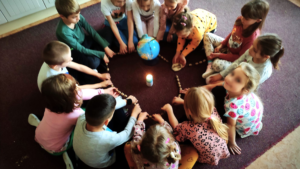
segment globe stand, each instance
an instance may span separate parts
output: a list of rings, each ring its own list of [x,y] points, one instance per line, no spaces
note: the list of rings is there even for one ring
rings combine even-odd
[[[148,66],[153,66],[157,64],[158,64],[159,60],[159,57],[154,58],[156,59],[150,60],[146,60],[142,59],[144,64]]]

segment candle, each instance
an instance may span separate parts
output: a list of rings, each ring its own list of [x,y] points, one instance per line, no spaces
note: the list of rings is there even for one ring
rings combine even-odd
[[[147,86],[151,87],[153,84],[153,76],[150,74],[149,73],[146,77],[146,82]]]

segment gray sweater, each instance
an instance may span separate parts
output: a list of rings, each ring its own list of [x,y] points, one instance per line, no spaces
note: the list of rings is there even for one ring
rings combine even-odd
[[[98,168],[103,168],[107,167],[111,165],[115,162],[116,158],[116,154],[114,148],[126,142],[132,137],[133,133],[133,127],[136,121],[135,117],[130,117],[127,125],[123,131],[118,133],[116,132],[105,131],[97,132],[91,132],[86,129],[86,124],[85,115],[83,114],[78,118],[75,130],[73,141],[73,147],[76,154],[84,163],[91,167]]]
[[[236,60],[226,69],[220,72],[220,75],[224,78],[231,72],[242,62],[246,62],[250,64],[257,70],[260,75],[260,84],[261,84],[271,76],[272,72],[272,64],[270,60],[271,59],[266,60],[264,63],[260,63],[258,64],[253,62],[252,58],[253,57],[249,55],[249,48],[241,57]]]

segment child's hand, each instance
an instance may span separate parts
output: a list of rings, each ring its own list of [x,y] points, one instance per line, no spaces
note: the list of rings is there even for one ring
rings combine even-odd
[[[107,48],[104,48],[104,50],[106,54],[109,58],[113,58],[114,54],[115,56],[115,52],[113,52],[109,47],[105,47]]]
[[[105,87],[113,85],[112,81],[110,80],[106,80],[100,83],[101,87],[101,88],[105,88]]]
[[[222,74],[216,74],[218,75],[214,75],[210,77],[209,78],[208,82],[211,84],[212,83],[214,83],[223,79],[224,78],[220,75]]]
[[[160,114],[153,114],[152,116],[153,118],[152,119],[160,123],[161,124],[165,123],[164,122],[164,120]]]
[[[109,73],[105,73],[101,74],[99,72],[98,78],[104,80],[110,80],[111,78],[110,74]]]
[[[219,45],[219,46],[214,49],[214,53],[220,53],[220,49],[222,48],[222,44]]]
[[[128,44],[128,52],[131,53],[135,51],[135,47],[133,41],[129,41]]]
[[[166,104],[160,109],[167,112],[168,113],[173,110],[171,105],[170,104]]]
[[[104,89],[104,93],[109,94],[113,96],[115,98],[119,96],[119,94],[120,93],[116,92],[116,88],[115,87],[111,87],[107,89]]]
[[[132,112],[131,117],[137,118],[138,114],[142,111],[139,104],[136,104],[133,109]]]
[[[172,101],[172,104],[177,105],[179,105],[184,104],[184,100],[182,98],[178,97],[175,96]]]
[[[107,56],[106,55],[105,53],[103,59],[106,64],[109,63],[109,60]]]
[[[234,156],[235,154],[235,153],[239,155],[241,154],[241,148],[235,143],[237,142],[230,142],[229,140],[228,144],[228,148]]]
[[[127,46],[123,41],[120,45],[120,51],[118,51],[122,54],[126,54],[127,52]]]
[[[131,99],[133,104],[135,104],[139,101],[136,99],[137,98],[131,95],[127,98],[130,99]]]
[[[186,64],[186,60],[184,56],[183,55],[179,55],[181,56],[177,59],[179,59],[179,64],[180,62],[183,66],[184,68]]]
[[[182,94],[186,94],[190,88],[186,88],[182,90],[180,90],[181,95]]]
[[[173,64],[178,63],[178,59],[180,55],[179,51],[178,53],[177,51],[175,55],[173,58],[172,62]]]
[[[220,55],[220,53],[211,53],[210,56],[207,57],[208,60],[213,60],[214,58],[218,58]]]
[[[173,35],[169,33],[167,37],[167,42],[171,42],[173,39]]]
[[[142,122],[146,119],[148,119],[148,115],[150,115],[146,112],[141,112],[139,115],[138,121],[141,121]]]

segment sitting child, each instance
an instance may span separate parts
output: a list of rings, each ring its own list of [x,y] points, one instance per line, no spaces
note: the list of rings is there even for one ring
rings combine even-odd
[[[163,4],[162,4],[160,8],[159,19],[160,17],[159,24],[159,30],[156,38],[158,42],[159,41],[164,40],[170,42],[174,39],[175,40],[177,40],[177,38],[173,38],[175,32],[172,26],[172,21],[174,16],[182,12],[184,12],[184,8],[188,8],[187,7],[189,0],[165,0]]]
[[[102,0],[101,3],[101,11],[105,17],[105,23],[104,21],[105,26],[110,27],[117,41],[115,42],[120,48],[119,53],[124,54],[128,52],[130,53],[135,51],[135,46],[138,42],[138,38],[135,30],[134,29],[133,19],[132,8],[132,1],[130,0]]]
[[[204,46],[206,55],[208,60],[208,64],[206,72],[201,76],[206,79],[213,71],[211,68],[211,64],[213,59],[217,58],[231,62],[235,61],[237,59],[249,49],[258,35],[259,35],[264,23],[269,10],[269,3],[264,0],[252,0],[246,4],[242,7],[241,12],[242,16],[238,17],[235,22],[234,26],[231,32],[225,39],[214,34],[208,33],[204,34]]]
[[[213,76],[208,77],[209,79],[207,80],[209,84],[212,84],[222,80],[233,70],[242,62],[246,62],[252,65],[259,73],[261,78],[259,83],[261,84],[271,76],[272,72],[272,64],[275,69],[278,69],[278,64],[280,59],[283,55],[284,53],[284,49],[282,44],[282,40],[275,34],[268,34],[270,33],[258,36],[256,40],[254,41],[252,46],[238,59],[232,63],[229,67],[222,71],[218,74]]]
[[[214,105],[214,100],[213,96],[209,91],[202,87],[193,87],[187,91],[187,92],[183,101],[181,98],[175,97],[173,101],[174,104],[184,104],[185,113],[187,117],[190,121],[186,121],[179,124],[173,112],[172,108],[169,104],[165,105],[163,109],[168,113],[169,120],[172,127],[174,127],[174,134],[177,141],[183,142],[186,140],[190,140],[191,142],[198,151],[199,157],[197,162],[203,163],[207,163],[211,165],[218,165],[220,159],[228,158],[230,155],[228,148],[227,149],[228,134],[227,130],[228,128],[222,121]]]
[[[108,47],[109,43],[96,32],[80,13],[80,6],[76,0],[55,0],[55,6],[57,11],[61,19],[58,24],[56,30],[56,35],[58,40],[67,44],[71,48],[72,52],[72,56],[75,62],[86,66],[92,69],[97,70],[98,67],[104,69],[100,69],[100,72],[106,72],[106,65],[109,61],[108,57],[112,58],[116,54]],[[71,75],[77,79],[77,77],[73,74],[80,74],[77,76],[83,76],[76,70],[71,70]],[[88,34],[87,36],[84,31],[84,29]],[[105,52],[99,51],[104,50]],[[79,83],[83,84],[82,82]],[[98,66],[101,65],[101,67]]]
[[[123,112],[123,117],[116,117],[115,111],[116,101],[111,95],[104,94],[102,95],[96,96],[90,100],[86,108],[85,116],[84,114],[78,118],[74,133],[73,145],[76,155],[86,164],[91,167],[98,168],[103,168],[107,167],[111,165],[117,161],[120,154],[116,154],[115,149],[117,147],[129,140],[133,135],[132,128],[136,121],[137,116],[141,111],[140,105],[136,104],[132,111],[131,116],[126,126],[121,126],[121,121],[127,120],[126,116]],[[111,130],[115,130],[115,127],[123,127],[124,130],[118,133]],[[111,121],[116,125],[110,126]]]
[[[132,10],[137,31],[139,38],[142,38],[143,35],[146,34],[149,36],[156,38],[159,27],[159,10],[161,5],[159,1],[157,0],[134,0],[132,4]]]
[[[44,80],[49,77],[60,74],[69,74],[67,69],[66,68],[66,67],[74,69],[82,72],[87,74],[85,78],[91,78],[90,75],[94,76],[105,81],[92,85],[88,85],[80,86],[80,88],[99,88],[106,87],[113,84],[110,80],[110,74],[106,73],[101,74],[96,72],[93,70],[83,65],[75,63],[72,60],[70,48],[65,44],[61,42],[57,41],[52,41],[46,45],[43,51],[43,58],[44,62],[39,72],[37,81],[39,90],[41,91],[41,86]],[[82,80],[85,80],[83,79],[77,79],[75,75],[75,79],[81,84]]]
[[[152,115],[155,121],[160,123],[155,125],[150,126],[148,130],[145,133],[145,124],[143,121],[147,118],[148,114],[146,113],[141,113],[138,120],[135,125],[133,129],[134,129],[134,133],[133,140],[131,144],[132,150],[132,155],[133,159],[136,163],[137,169],[149,168],[150,169],[178,169],[178,163],[181,158],[180,152],[181,152],[179,144],[175,140],[172,134],[173,131],[171,126],[160,116],[162,115],[156,114]]]
[[[37,127],[35,133],[35,139],[46,151],[55,156],[63,154],[68,149],[72,147],[73,131],[75,125],[78,117],[85,113],[80,107],[82,103],[82,100],[87,100],[92,98],[93,96],[105,93],[112,93],[116,97],[116,93],[113,93],[113,88],[104,89],[78,89],[76,80],[70,75],[68,74],[60,74],[47,78],[42,84],[41,92],[45,102],[45,110],[43,118],[41,121],[33,114],[30,114],[28,120],[30,124]],[[66,161],[67,154],[64,154],[64,157],[67,167],[70,162]]]
[[[173,59],[172,63],[175,64],[180,64],[182,69],[186,64],[186,60],[185,57],[194,50],[198,47],[202,40],[204,33],[210,32],[215,30],[217,26],[217,22],[216,17],[215,15],[207,11],[201,9],[197,9],[191,12],[187,12],[186,8],[185,11],[181,13],[176,15],[173,19],[173,24],[174,30],[175,30],[178,37],[178,41],[176,53]],[[185,47],[186,40],[191,40]]]

